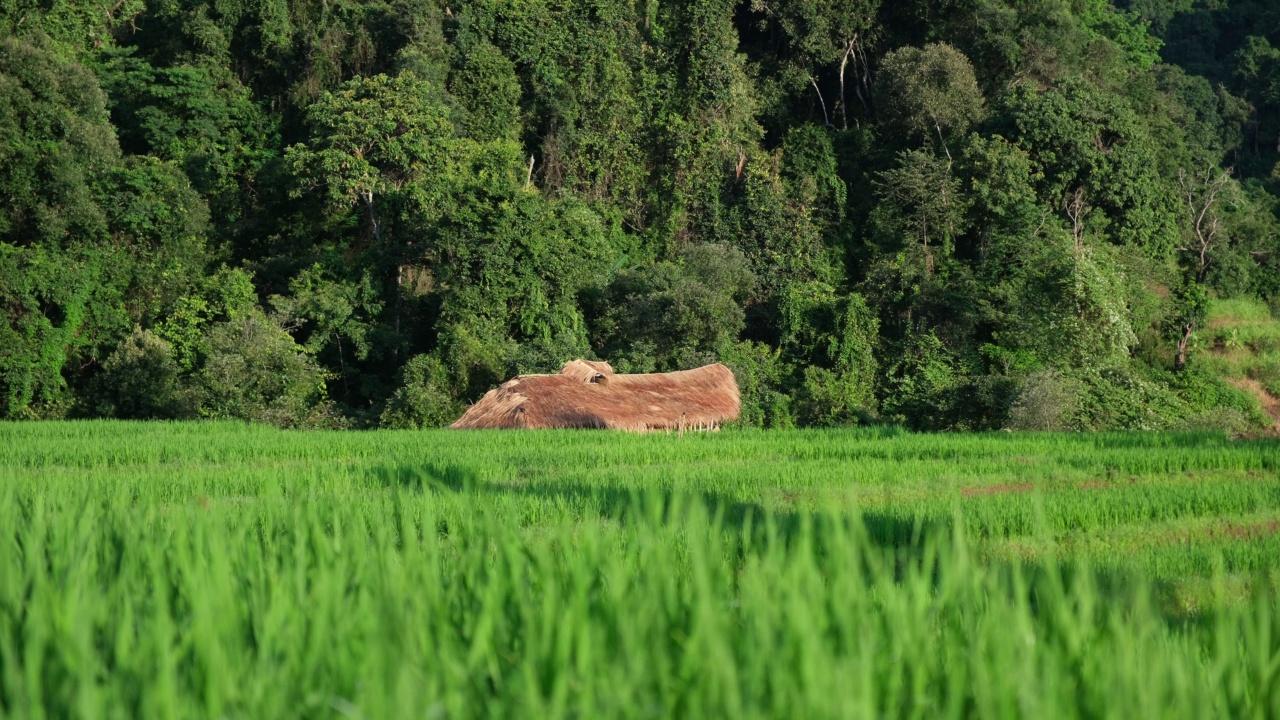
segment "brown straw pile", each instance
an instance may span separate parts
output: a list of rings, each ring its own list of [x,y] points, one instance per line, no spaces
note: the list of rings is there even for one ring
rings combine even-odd
[[[656,430],[717,430],[722,423],[737,418],[740,410],[739,392],[733,373],[725,365],[715,364],[691,370],[648,374],[615,374],[607,363],[573,359],[556,374],[519,376],[492,390],[468,409],[451,427],[457,429],[512,428],[600,428],[641,432]]]

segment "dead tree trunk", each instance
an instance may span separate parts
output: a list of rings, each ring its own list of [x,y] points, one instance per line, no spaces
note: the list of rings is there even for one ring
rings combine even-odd
[[[1065,202],[1065,210],[1072,223],[1072,232],[1076,257],[1080,258],[1083,253],[1083,220],[1087,210],[1084,187],[1078,187]]]
[[[1202,179],[1190,179],[1184,171],[1179,171],[1179,183],[1189,215],[1191,232],[1190,243],[1178,249],[1191,256],[1195,272],[1196,281],[1201,284],[1205,282],[1222,231],[1221,222],[1217,209],[1220,197],[1230,183],[1230,170],[1218,172],[1211,168],[1207,170]]]
[[[1181,324],[1181,335],[1177,341],[1174,367],[1175,371],[1180,372],[1185,369],[1190,343],[1196,328],[1196,322],[1185,322]]]
[[[816,93],[820,103],[824,118],[824,127],[832,127],[829,117],[826,105],[821,92],[814,78],[810,76],[810,81]]]
[[[850,57],[854,51],[855,36],[846,42],[845,49],[841,59],[839,70],[840,104],[842,119],[842,129],[848,130],[848,108],[846,96],[845,72]]]

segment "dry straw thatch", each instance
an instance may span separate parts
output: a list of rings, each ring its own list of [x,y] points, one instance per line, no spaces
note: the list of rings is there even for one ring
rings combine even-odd
[[[737,418],[740,411],[739,391],[733,373],[725,365],[715,364],[691,370],[668,373],[642,374],[615,374],[607,363],[573,359],[556,374],[519,376],[490,391],[466,411],[451,427],[457,429],[510,428],[598,428],[641,432],[655,430],[716,430],[724,422]]]

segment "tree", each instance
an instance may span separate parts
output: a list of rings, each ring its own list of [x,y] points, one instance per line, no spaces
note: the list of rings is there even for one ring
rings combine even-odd
[[[950,172],[951,164],[926,151],[910,150],[899,154],[897,167],[881,172],[874,184],[884,205],[884,223],[893,228],[899,228],[903,234],[919,244],[923,255],[926,274],[932,274],[936,264],[935,249],[940,249],[944,256],[951,254],[953,241],[963,217],[964,210],[959,181]]]
[[[700,365],[712,359],[719,348],[738,340],[745,318],[740,302],[751,290],[755,282],[743,253],[721,244],[688,247],[682,254],[679,263],[664,262],[620,272],[605,289],[598,318],[594,324],[597,351],[608,360],[620,360],[619,369],[635,371],[671,370]]]
[[[1154,257],[1168,252],[1177,242],[1178,209],[1169,180],[1161,174],[1163,164],[1159,141],[1147,131],[1148,123],[1138,116],[1130,102],[1114,93],[1072,79],[1042,92],[1019,85],[1002,98],[999,116],[1006,137],[1029,155],[1038,178],[1036,190],[1040,203],[1071,223],[1077,237],[1088,230],[1117,244],[1140,247]]]
[[[464,408],[452,391],[452,381],[440,360],[432,355],[417,355],[404,366],[402,385],[391,397],[380,419],[381,427],[408,428],[440,427],[448,424],[460,416]]]
[[[258,175],[274,155],[268,141],[279,125],[254,102],[250,92],[229,69],[210,62],[156,68],[131,49],[106,51],[96,66],[122,147],[126,153],[153,155],[178,165],[211,209],[213,222],[222,237],[230,238],[243,231],[253,204],[245,188],[256,188]]]
[[[0,388],[3,417],[64,414],[73,403],[66,370],[73,364],[87,365],[100,347],[127,331],[128,321],[119,299],[129,275],[118,249],[110,244],[110,194],[108,181],[121,160],[102,95],[92,74],[81,65],[61,59],[48,38],[38,34],[28,39],[0,38],[0,142]]]
[[[1160,61],[1159,51],[1162,44],[1161,40],[1148,32],[1148,25],[1136,12],[1118,9],[1115,4],[1106,0],[1086,0],[1080,13],[1084,27],[1109,39],[1121,48],[1132,66],[1139,69],[1147,70]]]
[[[310,189],[322,189],[329,210],[340,216],[354,208],[359,208],[363,238],[381,246],[398,212],[422,212],[430,215],[440,192],[437,182],[446,176],[454,130],[447,108],[438,102],[432,87],[407,70],[391,78],[385,75],[351,80],[335,93],[324,93],[309,111],[308,120],[312,134],[311,143],[292,145],[285,156],[301,183],[293,194],[298,198]],[[409,238],[396,238],[406,244]]]
[[[21,247],[39,245],[51,248],[91,245],[105,237],[108,230],[104,182],[119,161],[120,153],[108,115],[105,97],[92,73],[80,64],[61,60],[49,39],[37,36],[31,39],[0,38],[0,125],[8,130],[0,139],[0,198],[0,241]]]
[[[0,5],[0,34],[7,35],[43,36],[67,47],[84,50],[109,41],[113,30],[132,22],[145,10],[145,0],[51,0],[40,2],[33,0],[10,0]]]
[[[104,361],[102,371],[95,380],[92,396],[96,401],[93,412],[102,416],[129,419],[170,419],[183,417],[188,411],[179,380],[179,368],[173,357],[170,344],[147,330],[138,327],[121,342]]]
[[[465,117],[462,124],[467,136],[480,142],[503,139],[512,140],[519,138],[521,127],[521,110],[519,105],[521,89],[514,65],[497,47],[485,40],[474,42],[466,53],[460,55],[458,66],[451,75],[449,85],[451,93],[465,109]]]
[[[1200,177],[1193,177],[1183,170],[1179,171],[1178,182],[1186,214],[1189,242],[1178,248],[1190,266],[1195,282],[1203,285],[1220,249],[1228,241],[1220,212],[1220,205],[1233,183],[1229,171],[1207,168]]]
[[[860,294],[840,296],[830,287],[817,282],[794,287],[786,299],[784,345],[804,367],[802,384],[797,393],[797,416],[807,424],[825,426],[857,423],[869,419],[876,409],[875,389],[878,366],[874,353],[880,324]]]
[[[1280,154],[1280,49],[1273,47],[1267,38],[1250,35],[1234,56],[1234,71],[1244,90],[1245,97],[1253,102],[1259,113],[1271,126],[1271,130],[1276,133],[1275,151]],[[1257,138],[1261,131],[1261,127],[1255,130],[1255,152],[1257,152]]]
[[[904,47],[887,54],[882,63],[877,83],[881,125],[887,133],[907,139],[928,142],[935,138],[951,162],[948,139],[964,133],[984,115],[984,101],[969,60],[959,51],[947,44],[937,43],[918,48]]]
[[[1186,368],[1192,341],[1195,333],[1204,323],[1208,307],[1208,295],[1203,286],[1197,282],[1186,282],[1175,291],[1173,299],[1173,312],[1166,322],[1166,330],[1175,342],[1174,370],[1181,371]]]
[[[905,422],[913,428],[925,430],[947,427],[954,412],[955,394],[961,383],[962,376],[953,354],[933,332],[911,333],[905,340],[893,361],[886,369],[884,401],[883,408],[886,415]]]
[[[397,358],[406,344],[404,321],[407,310],[403,287],[408,271],[430,262],[437,252],[435,226],[453,204],[460,172],[468,171],[467,158],[476,155],[476,144],[457,138],[439,89],[406,70],[393,77],[384,75],[350,80],[336,92],[323,94],[307,114],[312,137],[309,143],[290,146],[285,155],[297,181],[292,194],[298,198],[321,189],[328,232],[356,232],[338,245],[348,254],[361,258],[356,274],[370,269],[391,315],[385,351]]]
[[[815,75],[819,66],[836,65],[839,85],[838,104],[842,128],[848,130],[850,114],[846,94],[846,76],[849,69],[853,70],[855,94],[869,117],[873,109],[871,93],[871,67],[866,52],[867,37],[873,30],[875,19],[881,0],[803,0],[777,3],[773,0],[752,0],[751,9],[777,21],[789,39],[792,50],[789,54],[797,67],[789,73],[800,76],[817,91],[827,124],[831,125]]]
[[[1024,425],[1144,426],[1143,403],[1197,408],[1186,372],[1166,391],[1155,381],[1178,343],[1194,351],[1175,288],[1186,281],[1220,297],[1280,298],[1277,138],[1280,17],[1270,3],[1175,0],[691,0],[685,1],[171,0],[0,1],[0,417],[54,417],[80,413],[159,414],[163,401],[129,403],[106,386],[151,392],[139,376],[167,377],[168,354],[185,402],[220,397],[207,413],[262,417],[275,401],[240,398],[229,378],[264,359],[232,358],[228,328],[274,314],[250,335],[323,376],[323,395],[276,416],[363,424],[433,425],[513,373],[553,371],[571,356],[603,354],[623,369],[669,369],[722,358],[740,375],[746,422],[774,425],[860,423],[876,414],[929,428],[1002,427],[1017,396],[1054,410],[1058,378],[1076,390],[1071,418],[1026,415]]]

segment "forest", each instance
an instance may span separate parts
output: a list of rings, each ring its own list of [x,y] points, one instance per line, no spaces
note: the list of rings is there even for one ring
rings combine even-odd
[[[917,430],[1247,428],[1258,424],[1258,399],[1226,382],[1206,360],[1211,303],[1244,299],[1280,311],[1280,6],[1272,0],[100,0],[0,0],[0,418],[235,418],[287,427],[430,427],[447,423],[493,385],[517,373],[549,372],[574,357],[607,359],[620,372],[657,372],[723,361],[739,378],[745,425],[770,427],[899,424]],[[1280,362],[1259,377],[1280,387]]]

